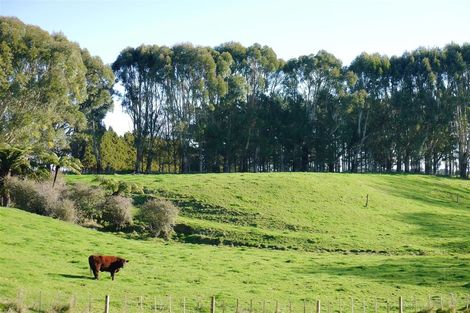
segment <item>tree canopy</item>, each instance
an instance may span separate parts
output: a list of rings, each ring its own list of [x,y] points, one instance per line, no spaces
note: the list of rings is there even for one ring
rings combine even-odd
[[[247,47],[235,42],[224,43],[214,48],[182,44],[172,46],[145,45],[123,49],[111,67],[59,34],[50,34],[36,27],[27,25],[16,19],[1,17],[0,23],[0,140],[6,161],[1,164],[22,164],[22,159],[35,160],[34,169],[66,164],[42,156],[53,153],[59,161],[79,158],[86,171],[178,172],[289,171],[371,172],[398,172],[455,175],[467,179],[469,171],[470,142],[470,44],[450,44],[442,48],[421,48],[396,56],[362,53],[347,67],[331,53],[323,51],[284,61],[270,47],[256,44]],[[118,96],[133,123],[132,132],[122,137],[104,127],[103,118],[112,107],[114,76],[123,89]],[[11,175],[14,166],[2,171]],[[18,155],[18,163],[10,158]]]

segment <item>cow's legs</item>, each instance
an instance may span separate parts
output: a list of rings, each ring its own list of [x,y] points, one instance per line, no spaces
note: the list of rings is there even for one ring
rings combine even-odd
[[[115,271],[111,271],[111,275],[113,281],[114,279]]]
[[[93,272],[95,279],[97,280],[99,279],[100,265],[96,266],[96,267]]]

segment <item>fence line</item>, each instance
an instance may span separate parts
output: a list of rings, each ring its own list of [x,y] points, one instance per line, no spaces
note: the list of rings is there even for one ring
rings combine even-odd
[[[238,298],[217,296],[207,298],[195,297],[191,298],[185,297],[180,298],[169,295],[163,296],[133,296],[125,295],[119,296],[107,295],[107,297],[97,296],[91,294],[78,296],[74,294],[65,294],[60,292],[47,294],[43,291],[27,293],[20,289],[15,300],[8,302],[2,300],[3,305],[14,305],[37,312],[81,312],[86,313],[103,312],[103,299],[105,313],[123,312],[128,313],[142,313],[146,312],[161,313],[401,313],[432,312],[439,311],[444,313],[449,312],[463,312],[470,313],[470,295],[452,293],[443,295],[429,295],[425,297],[411,296],[407,297],[397,296],[392,298],[366,297],[362,298],[352,297],[331,297],[307,298],[297,301],[266,300],[257,298],[242,300]]]

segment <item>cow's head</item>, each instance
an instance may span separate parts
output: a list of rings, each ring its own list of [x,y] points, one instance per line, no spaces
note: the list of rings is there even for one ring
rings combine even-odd
[[[130,261],[122,258],[118,258],[115,262],[117,270],[118,272],[120,268],[123,268],[126,263]]]

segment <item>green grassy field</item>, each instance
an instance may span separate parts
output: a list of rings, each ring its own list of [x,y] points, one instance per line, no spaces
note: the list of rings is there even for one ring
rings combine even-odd
[[[38,305],[39,291],[43,293],[43,307],[58,297],[63,300],[73,294],[81,305],[85,305],[91,295],[94,309],[101,310],[104,294],[111,294],[112,306],[122,311],[137,311],[138,297],[143,296],[145,306],[150,309],[155,297],[168,309],[168,296],[172,297],[173,311],[179,312],[184,296],[189,311],[208,311],[209,296],[216,296],[219,305],[224,302],[227,309],[234,309],[236,297],[245,309],[253,298],[255,311],[261,311],[261,301],[267,300],[267,310],[274,310],[274,301],[278,300],[280,309],[286,312],[289,300],[298,312],[306,299],[309,306],[314,299],[322,299],[324,308],[329,302],[338,312],[340,298],[344,310],[350,305],[353,296],[358,310],[366,300],[368,312],[373,312],[373,303],[378,297],[380,307],[385,311],[384,300],[389,299],[394,306],[400,294],[411,307],[415,296],[419,307],[427,306],[428,296],[441,295],[445,305],[449,304],[451,292],[459,301],[460,307],[464,306],[466,296],[470,291],[470,182],[436,177],[393,175],[287,174],[168,175],[149,176],[123,175],[115,178],[136,181],[146,187],[147,194],[136,196],[137,205],[145,198],[154,196],[170,198],[183,206],[179,221],[187,230],[172,242],[97,231],[12,209],[0,208],[0,299],[13,299],[19,290],[23,290],[30,305]],[[131,261],[113,282],[105,272],[100,281],[91,280],[86,257],[95,253],[122,255]],[[79,181],[92,183],[93,176],[68,176],[70,183]],[[369,197],[368,207],[364,206],[367,193]],[[192,244],[188,242],[212,244]]]
[[[180,222],[192,227],[191,234],[183,239],[188,241],[217,243],[281,249],[297,249],[309,251],[397,254],[419,254],[470,253],[470,239],[468,227],[470,223],[470,181],[425,176],[292,173],[262,174],[150,175],[115,175],[116,179],[136,182],[147,188],[148,195],[168,198],[179,203],[183,209]],[[92,182],[95,176],[68,176],[70,182]],[[369,198],[368,206],[364,207],[367,194]]]

